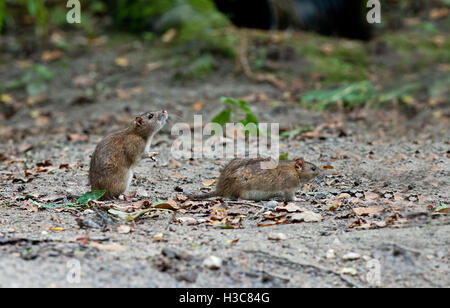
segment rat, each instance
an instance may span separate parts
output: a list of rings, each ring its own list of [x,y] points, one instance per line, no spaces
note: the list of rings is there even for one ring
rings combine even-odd
[[[292,160],[280,161],[270,169],[265,169],[261,168],[261,163],[266,163],[271,162],[271,158],[257,158],[253,159],[243,158],[236,158],[229,163],[222,171],[218,180],[215,191],[203,195],[195,196],[190,196],[191,199],[204,199],[212,197],[222,197],[234,199],[242,199],[258,201],[276,199],[283,201],[292,201],[296,200],[295,193],[300,184],[307,182],[319,174],[319,168],[313,164],[305,161],[301,158]]]
[[[106,190],[102,200],[120,197],[129,187],[134,173],[134,169],[145,153],[150,154],[149,151],[153,136],[164,126],[168,118],[168,112],[165,110],[154,112],[147,112],[137,116],[127,128],[118,132],[109,135],[100,141],[95,150],[91,158],[89,174],[89,180],[92,190]]]

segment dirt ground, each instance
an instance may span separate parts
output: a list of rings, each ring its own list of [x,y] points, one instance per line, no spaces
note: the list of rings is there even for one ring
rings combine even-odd
[[[322,114],[302,109],[298,104],[286,101],[284,91],[267,84],[254,82],[243,76],[228,62],[205,80],[182,83],[172,80],[170,69],[161,68],[146,72],[146,63],[154,62],[143,49],[126,53],[130,63],[126,68],[113,64],[123,50],[101,49],[73,57],[67,62],[63,73],[52,79],[45,102],[32,102],[1,123],[0,170],[0,287],[450,287],[450,223],[448,214],[434,212],[441,204],[450,202],[450,137],[448,116],[434,117],[434,110],[425,110],[414,116],[398,111],[361,110],[349,113],[331,112]],[[158,162],[146,159],[139,163],[132,185],[133,202],[174,199],[181,206],[184,201],[175,197],[210,189],[208,181],[215,179],[226,160],[174,160],[171,156],[171,146],[176,137],[170,134],[171,127],[178,122],[193,123],[193,114],[201,114],[208,121],[222,109],[221,96],[249,98],[252,109],[262,122],[281,123],[282,129],[298,125],[318,128],[311,133],[281,140],[281,150],[291,158],[300,156],[324,168],[322,175],[298,191],[294,211],[321,214],[319,221],[276,223],[277,219],[265,218],[274,215],[286,216],[286,205],[267,202],[235,202],[221,199],[194,203],[173,213],[162,212],[131,222],[121,222],[122,228],[108,227],[103,229],[81,228],[78,222],[93,213],[92,209],[39,209],[34,202],[62,204],[75,199],[90,190],[87,177],[90,156],[99,140],[108,133],[125,127],[132,116],[143,111],[168,109],[171,121],[154,139],[152,150],[159,153]],[[239,217],[239,228],[217,228],[210,223],[214,211],[231,218]],[[86,96],[86,85],[92,78],[103,85],[95,88],[98,95],[93,100]],[[1,66],[2,81],[14,78],[17,73],[12,63]],[[212,255],[222,260],[217,269],[208,268],[204,263]],[[115,201],[114,205],[123,207],[131,203]],[[86,74],[94,69],[94,77]]]

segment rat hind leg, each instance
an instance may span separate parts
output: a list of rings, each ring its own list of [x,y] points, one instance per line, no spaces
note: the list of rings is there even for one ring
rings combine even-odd
[[[118,174],[112,174],[104,177],[99,181],[96,182],[92,187],[92,189],[97,190],[105,190],[105,193],[102,199],[105,200],[117,198],[127,190],[128,186],[131,181],[128,179],[132,178],[132,174],[131,176],[127,173],[123,174],[122,173]]]

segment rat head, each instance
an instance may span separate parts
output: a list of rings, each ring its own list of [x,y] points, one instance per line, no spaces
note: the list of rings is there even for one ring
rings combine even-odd
[[[318,175],[319,173],[319,168],[317,167],[313,164],[305,161],[301,158],[297,158],[296,160],[295,158],[295,168],[298,174],[301,179],[307,181],[312,179]]]
[[[168,117],[168,113],[165,109],[160,111],[152,112],[147,112],[136,117],[132,124],[135,132],[142,136],[147,138],[152,136],[162,128],[165,124]]]

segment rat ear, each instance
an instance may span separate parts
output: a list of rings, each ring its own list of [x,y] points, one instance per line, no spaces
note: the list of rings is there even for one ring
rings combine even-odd
[[[295,163],[295,165],[296,169],[303,170],[303,166],[304,164],[303,159],[299,158],[295,160],[296,165]]]
[[[135,122],[137,126],[142,126],[144,123],[143,119],[141,119],[143,118],[139,116],[135,118]]]

